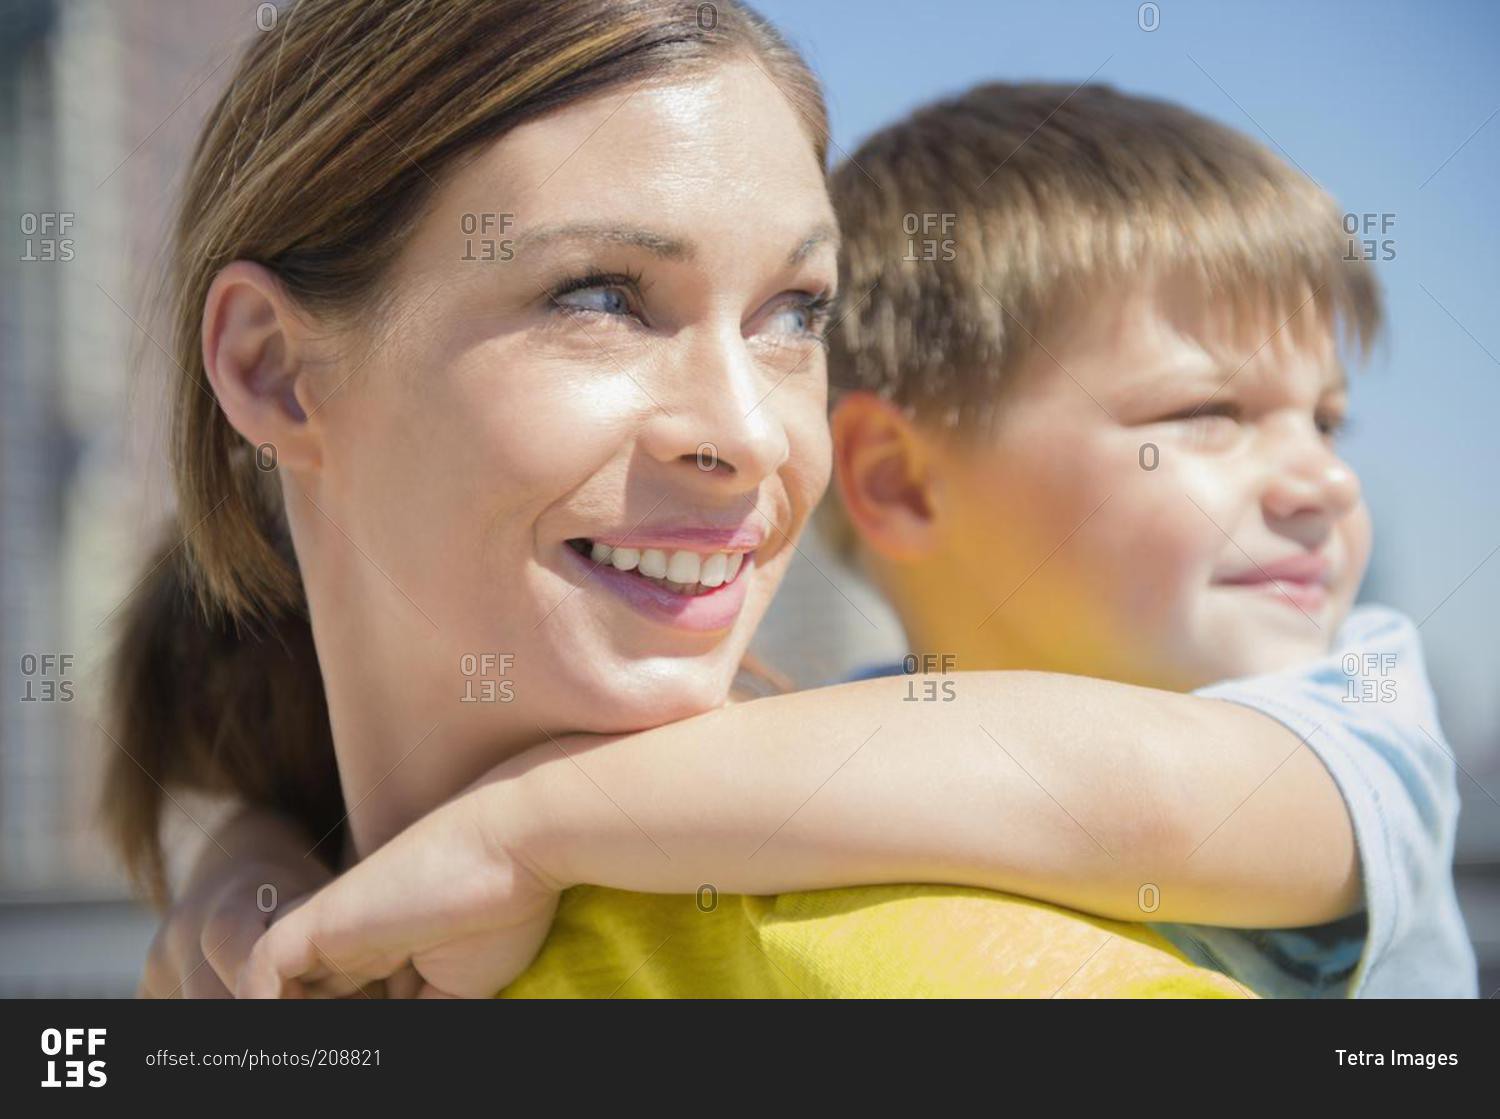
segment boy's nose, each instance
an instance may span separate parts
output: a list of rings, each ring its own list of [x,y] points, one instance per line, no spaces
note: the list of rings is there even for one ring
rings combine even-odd
[[[1357,505],[1361,496],[1360,482],[1354,469],[1321,439],[1292,439],[1272,469],[1263,497],[1263,503],[1268,519],[1275,521],[1288,521],[1300,518],[1333,521],[1345,515]]]

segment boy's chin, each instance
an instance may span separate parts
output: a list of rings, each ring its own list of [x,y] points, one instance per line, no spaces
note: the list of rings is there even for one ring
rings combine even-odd
[[[1192,687],[1202,687],[1225,680],[1276,673],[1309,663],[1326,655],[1330,647],[1334,628],[1329,623],[1301,618],[1301,626],[1245,627],[1239,632],[1222,640],[1205,642],[1198,664],[1190,674],[1195,680]]]

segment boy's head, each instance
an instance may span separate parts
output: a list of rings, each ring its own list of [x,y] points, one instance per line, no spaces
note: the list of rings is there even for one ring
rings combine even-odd
[[[1273,670],[1322,653],[1352,603],[1368,559],[1371,529],[1356,475],[1333,448],[1348,405],[1340,349],[1366,350],[1380,327],[1380,295],[1366,263],[1354,259],[1333,201],[1302,174],[1244,136],[1173,105],[1119,94],[1108,88],[992,84],[922,110],[870,138],[833,176],[845,243],[841,287],[851,309],[833,332],[829,365],[840,510],[829,510],[834,538],[859,558],[897,608],[915,650],[956,654],[960,668],[1017,667],[1073,672],[1183,690],[1223,678]]]

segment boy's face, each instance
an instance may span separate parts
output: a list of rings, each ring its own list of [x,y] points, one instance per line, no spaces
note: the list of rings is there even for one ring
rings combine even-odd
[[[1285,325],[1280,315],[1239,331],[1184,282],[1167,282],[1092,302],[1032,358],[1007,394],[998,430],[977,445],[935,447],[940,480],[938,534],[961,596],[974,600],[977,649],[993,651],[993,663],[1089,674],[1153,686],[1188,689],[1221,679],[1275,670],[1323,654],[1352,603],[1369,559],[1371,526],[1357,476],[1335,451],[1333,438],[1347,410],[1347,392],[1331,329],[1318,325],[1311,302]]]

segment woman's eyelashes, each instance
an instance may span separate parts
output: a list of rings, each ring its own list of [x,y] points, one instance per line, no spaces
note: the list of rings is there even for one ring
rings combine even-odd
[[[563,281],[546,292],[545,305],[549,312],[577,318],[634,318],[643,325],[649,325],[646,313],[646,286],[639,273],[611,273],[592,271]],[[762,316],[763,326],[757,328],[756,334],[766,334],[778,342],[788,339],[806,339],[822,342],[835,301],[831,290],[790,292],[779,298],[768,315]]]
[[[546,293],[547,308],[556,313],[579,317],[634,317],[644,322],[642,276],[638,273],[610,273],[592,271],[561,282]]]
[[[826,344],[826,333],[835,298],[830,291],[789,293],[769,314],[765,331],[774,339],[794,338],[814,340]]]

